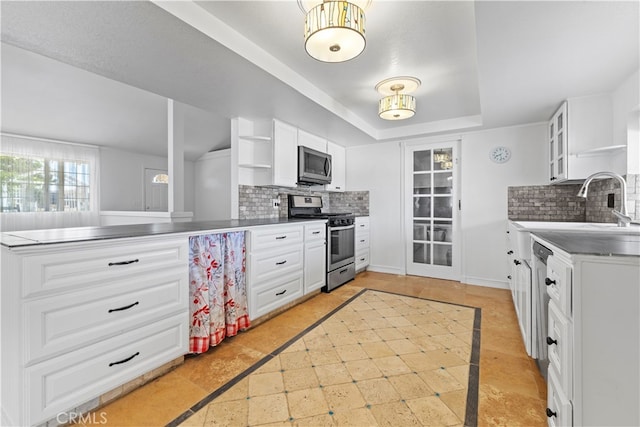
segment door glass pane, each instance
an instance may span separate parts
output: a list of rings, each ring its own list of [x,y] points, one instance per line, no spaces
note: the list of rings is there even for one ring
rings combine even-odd
[[[427,243],[417,243],[413,242],[413,262],[423,264],[431,264],[430,255],[430,245]]]
[[[564,143],[563,136],[564,136],[562,132],[559,132],[557,138],[557,146],[558,154],[560,157],[563,153],[563,141]]]
[[[424,151],[420,151],[414,152],[414,169],[413,167],[414,172],[429,171],[431,170],[430,166],[431,162],[431,150],[426,150]]]
[[[453,176],[452,172],[444,172],[442,173],[434,174],[434,194],[451,194],[453,189]]]
[[[414,176],[414,189],[413,194],[431,194],[431,181],[432,173],[423,174],[425,173],[415,173]]]
[[[432,235],[433,241],[438,242],[452,242],[452,225],[451,221],[435,221],[434,223]]]
[[[563,175],[564,171],[564,165],[562,157],[560,157],[559,159],[558,157],[557,167],[558,175]]]
[[[550,128],[550,133],[549,138],[552,139],[553,139],[554,133],[554,123],[551,123]]]
[[[452,266],[452,246],[443,244],[433,244],[433,264],[437,265]]]
[[[453,167],[452,149],[448,149],[434,150],[433,157],[433,171],[447,170],[451,170]]]
[[[428,241],[432,239],[430,239],[431,233],[431,221],[427,220],[428,221],[420,220],[415,220],[413,227],[413,239],[417,241]]]
[[[563,129],[564,120],[562,119],[564,118],[562,113],[560,113],[557,118],[557,126],[558,132],[562,131]]]
[[[414,197],[414,212],[413,217],[419,217],[423,218],[427,217],[431,217],[431,199],[428,195],[427,197]]]
[[[452,197],[434,197],[434,209],[433,211],[434,217],[443,218],[452,218]]]

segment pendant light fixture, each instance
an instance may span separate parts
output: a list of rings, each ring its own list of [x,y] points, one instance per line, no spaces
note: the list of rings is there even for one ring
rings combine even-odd
[[[346,1],[338,1],[328,0],[311,2],[303,0],[298,0],[298,4],[306,15],[305,24],[305,49],[310,56],[319,61],[336,63],[350,60],[361,54],[366,45],[365,32],[365,14],[363,8],[356,4]],[[371,0],[363,1],[365,8]]]
[[[381,94],[386,96],[379,101],[378,113],[380,118],[387,120],[401,120],[410,118],[415,114],[416,108],[416,99],[407,93],[415,91],[421,84],[420,80],[414,77],[408,77],[404,76],[391,78],[382,81],[376,85],[376,90]]]

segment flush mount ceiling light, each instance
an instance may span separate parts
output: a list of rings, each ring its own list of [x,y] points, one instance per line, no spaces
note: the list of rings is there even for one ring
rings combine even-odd
[[[306,15],[305,24],[305,49],[310,56],[317,60],[325,62],[343,62],[355,58],[364,50],[366,44],[365,33],[365,16],[363,8],[353,2],[325,0],[321,2],[315,1],[298,0],[298,4]],[[369,4],[371,0],[359,2],[365,7]]]
[[[421,83],[418,78],[406,77],[396,77],[384,80],[376,85],[376,90],[385,97],[380,100],[378,112],[380,118],[387,120],[398,120],[407,119],[413,116],[416,110],[416,100],[413,96],[406,94],[417,89]]]

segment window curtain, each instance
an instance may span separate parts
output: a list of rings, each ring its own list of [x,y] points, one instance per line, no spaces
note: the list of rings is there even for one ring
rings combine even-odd
[[[99,208],[99,151],[98,147],[86,145],[34,138],[17,135],[2,134],[0,140],[0,153],[28,157],[38,157],[54,159],[65,159],[89,162],[90,168],[90,210],[77,212],[0,212],[0,230],[4,232],[10,231],[88,226],[95,226],[100,225]]]
[[[250,327],[247,299],[245,261],[245,232],[232,232],[228,233],[202,235],[190,237],[189,275],[190,285],[190,332],[189,353],[204,353],[212,346],[217,346],[226,336],[235,336],[239,332]]]

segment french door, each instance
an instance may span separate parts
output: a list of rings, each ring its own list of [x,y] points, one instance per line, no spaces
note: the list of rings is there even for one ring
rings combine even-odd
[[[461,264],[459,230],[459,210],[460,204],[458,187],[459,177],[458,141],[445,142],[416,145],[405,145],[404,169],[405,173],[404,193],[405,231],[407,274],[455,280],[460,280]]]

